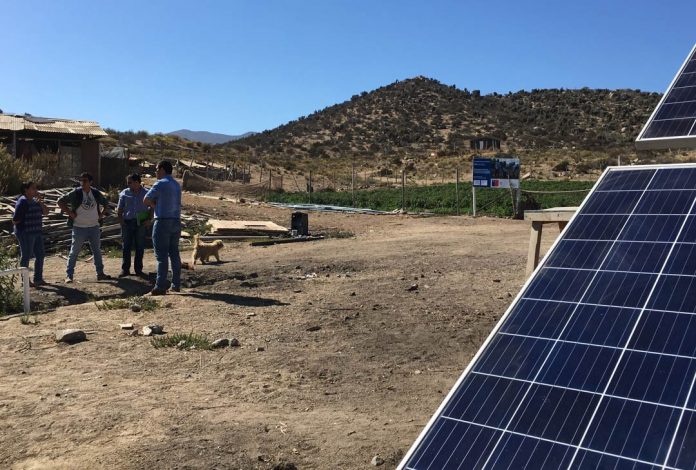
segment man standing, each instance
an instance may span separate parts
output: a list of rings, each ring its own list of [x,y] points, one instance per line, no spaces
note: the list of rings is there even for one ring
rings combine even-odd
[[[94,265],[97,273],[97,280],[111,279],[111,277],[105,274],[100,247],[100,237],[101,233],[100,222],[108,214],[108,201],[99,191],[91,187],[93,177],[88,173],[81,173],[80,178],[81,186],[58,199],[58,204],[62,211],[68,215],[68,226],[72,228],[72,240],[70,252],[68,259],[65,283],[72,283],[76,261],[83,244],[87,241],[93,254]]]
[[[127,188],[120,192],[117,208],[118,219],[121,224],[123,243],[121,272],[118,277],[130,276],[131,254],[133,246],[135,247],[134,269],[136,275],[143,276],[143,259],[147,229],[151,222],[152,216],[152,210],[143,202],[147,191],[141,184],[140,174],[135,173],[127,177]]]
[[[145,204],[154,209],[153,243],[157,264],[157,275],[155,285],[150,295],[165,295],[168,287],[167,277],[169,260],[171,260],[172,274],[171,289],[176,292],[180,292],[181,282],[181,263],[179,251],[179,241],[181,233],[181,188],[179,184],[172,176],[173,167],[169,161],[161,161],[157,166],[157,181],[145,196]]]
[[[29,181],[21,184],[22,195],[17,200],[13,217],[14,231],[20,247],[20,266],[28,268],[30,259],[35,257],[34,272],[34,281],[29,283],[33,288],[46,284],[43,278],[44,252],[44,243],[42,231],[42,218],[48,215],[49,210],[43,201],[43,197],[38,193],[36,183]]]

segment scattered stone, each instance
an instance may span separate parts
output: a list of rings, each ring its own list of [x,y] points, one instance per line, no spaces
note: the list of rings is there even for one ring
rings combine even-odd
[[[232,347],[239,347],[240,345],[240,343],[238,339],[236,338],[230,338],[229,341],[229,346]]]
[[[287,462],[281,462],[272,467],[272,470],[297,470],[297,468],[295,464]]]
[[[384,464],[386,462],[379,456],[374,456],[372,459],[371,464],[374,466],[380,466]]]
[[[228,338],[221,338],[212,342],[211,345],[212,348],[221,348],[226,347],[228,346],[230,342]]]
[[[86,334],[84,331],[77,329],[68,329],[64,330],[56,331],[55,336],[57,342],[63,342],[69,344],[73,344],[81,342],[87,340]]]
[[[315,326],[312,326],[306,329],[306,331],[311,332],[317,331],[321,330],[321,326],[317,326],[319,325]]]
[[[119,324],[120,328],[124,330],[133,330],[134,328],[134,324],[132,323],[126,323],[122,324]]]
[[[256,352],[261,352],[265,351],[265,348],[262,346],[258,346],[260,347],[256,347]]]
[[[142,307],[138,304],[135,303],[130,306],[132,307],[130,307],[133,312],[140,312],[142,309]]]
[[[153,324],[153,325],[144,326],[142,329],[142,335],[145,336],[159,335],[163,334],[164,331],[162,326],[160,325]]]
[[[417,283],[416,284],[412,284],[407,290],[408,291],[414,291],[418,290],[419,287]]]
[[[186,345],[186,341],[184,340],[182,340],[178,342],[176,347],[178,348],[176,349],[183,349]]]
[[[415,370],[414,373],[415,375],[419,375],[423,372],[420,370]]]
[[[253,313],[248,313],[246,316],[247,319],[249,319],[255,316],[256,316],[256,314],[252,312]]]

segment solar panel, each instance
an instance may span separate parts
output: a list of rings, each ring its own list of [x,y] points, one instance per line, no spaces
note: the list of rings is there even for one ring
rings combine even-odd
[[[597,469],[696,469],[696,208],[696,164],[608,168],[494,329],[402,461],[399,469]]]
[[[695,45],[666,92],[636,140],[636,149],[658,149],[687,147],[692,148],[696,147],[696,45]]]

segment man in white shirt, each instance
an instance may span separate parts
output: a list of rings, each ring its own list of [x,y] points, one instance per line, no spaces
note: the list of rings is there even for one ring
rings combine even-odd
[[[72,283],[77,257],[85,241],[89,243],[92,252],[98,280],[112,279],[105,274],[100,247],[100,239],[101,233],[100,222],[108,211],[108,201],[99,191],[91,187],[92,177],[89,173],[81,173],[80,178],[81,186],[60,198],[58,204],[62,211],[68,215],[68,226],[72,228],[72,242],[66,270],[66,283]]]

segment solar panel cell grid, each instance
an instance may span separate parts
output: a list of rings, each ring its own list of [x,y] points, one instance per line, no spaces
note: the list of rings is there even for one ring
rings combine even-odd
[[[689,58],[683,65],[651,117],[638,137],[636,144],[637,148],[646,149],[692,147],[696,146],[696,139],[691,138],[696,132],[696,46]]]
[[[499,329],[491,336],[400,467],[415,469],[620,468],[642,469],[659,468],[696,469],[696,392],[696,255],[696,216],[696,184],[696,166],[659,169],[609,169],[501,321]]]

